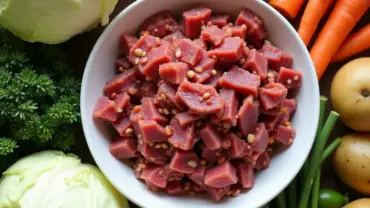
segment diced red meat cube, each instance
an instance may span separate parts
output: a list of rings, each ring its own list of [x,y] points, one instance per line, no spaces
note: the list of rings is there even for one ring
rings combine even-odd
[[[282,51],[281,52],[280,67],[285,67],[290,68],[292,65],[293,60],[292,56]]]
[[[296,133],[295,129],[290,126],[288,126],[278,125],[274,131],[273,135],[272,137],[277,141],[278,141],[283,144],[288,146],[289,145],[293,143]]]
[[[162,78],[168,82],[169,82],[173,84],[179,84],[187,78],[187,73],[189,70],[189,65],[181,62],[169,62],[171,63],[166,63],[159,66],[159,73]]]
[[[139,126],[143,141],[146,143],[165,142],[167,142],[169,136],[167,135],[166,134],[164,128],[156,122],[152,120],[142,120],[138,122]]]
[[[237,118],[239,128],[242,134],[246,136],[254,130],[257,125],[257,122],[259,114],[258,107],[259,109],[258,104],[254,102],[252,97],[250,96],[245,99],[243,104],[239,110],[237,115],[238,119]]]
[[[261,18],[256,15],[255,13],[250,10],[246,8],[243,8],[236,20],[235,25],[241,25],[245,24],[247,27],[247,39],[253,42],[257,47],[261,47],[263,42],[263,41],[267,39],[267,32],[265,28],[264,24]]]
[[[161,11],[147,18],[143,23],[140,28],[140,32],[141,31],[149,32],[152,35],[161,38],[177,30],[178,29],[178,25],[171,12],[169,11]]]
[[[163,40],[160,47],[151,49],[147,54],[147,57],[143,57],[142,59],[146,59],[147,60],[143,63],[141,60],[139,67],[140,71],[145,75],[154,80],[158,77],[159,65],[173,61],[172,60],[172,51],[170,48],[170,44],[164,41]]]
[[[114,101],[110,100],[106,97],[100,97],[94,108],[93,113],[93,117],[96,119],[101,119],[112,122],[116,121],[118,116],[117,117],[116,107]]]
[[[222,149],[214,150],[212,150],[208,148],[205,146],[201,148],[202,152],[201,154],[202,158],[204,158],[207,162],[212,163],[213,163],[217,162],[218,158],[223,156],[225,154],[222,151]]]
[[[199,38],[192,41],[194,42],[194,43],[200,47],[205,50],[207,50],[207,45],[205,41]]]
[[[263,24],[261,25],[253,25],[252,28],[248,28],[247,31],[247,39],[254,43],[254,44],[257,48],[261,48],[263,44],[263,42],[267,39],[268,33],[267,33],[265,28]]]
[[[215,46],[218,46],[222,44],[224,40],[227,36],[225,32],[218,27],[216,26],[209,26],[202,30],[201,35],[200,37],[205,41],[207,41],[211,43]]]
[[[170,172],[168,179],[168,181],[179,181],[183,179],[185,175],[184,173],[181,173],[177,171],[175,171],[170,168],[170,164],[166,164],[164,167],[167,169],[165,170]],[[172,154],[171,158],[173,156]]]
[[[131,123],[128,117],[120,117],[118,120],[112,123],[113,126],[119,134],[121,136],[132,136],[132,132],[128,131],[126,132],[127,129],[131,127]]]
[[[129,60],[132,64],[137,65],[138,65],[138,61],[143,57],[145,57],[144,55],[148,53],[152,48],[156,48],[158,46],[156,42],[156,37],[149,35],[142,35],[139,40],[131,47],[129,56]]]
[[[128,107],[130,100],[130,96],[126,93],[128,92],[122,92],[121,94],[120,92],[114,100],[116,107],[118,112],[122,112],[122,110],[126,108],[127,107]]]
[[[280,124],[286,125],[287,123],[285,122],[289,122],[290,118],[290,116],[288,112],[287,111],[287,110],[282,109],[282,114],[281,112],[280,117],[278,123],[279,124]]]
[[[137,112],[134,110],[133,109],[130,113],[129,119],[132,126],[134,130],[134,132],[137,137],[141,136],[140,133],[141,135],[140,129],[138,123],[140,120],[144,120],[144,116],[142,112],[142,110],[141,110],[138,112]],[[138,107],[135,108],[142,108],[138,106]]]
[[[158,90],[158,88],[155,82],[151,81],[143,81],[140,87],[140,92],[143,97],[154,97],[156,94]]]
[[[200,47],[192,41],[188,39],[182,39],[172,44],[172,46],[175,53],[175,57],[184,62],[193,66],[197,64],[201,57],[201,47]]]
[[[282,84],[287,88],[298,88],[301,86],[302,80],[302,73],[294,70],[283,67],[281,67],[279,73],[277,80],[277,82],[281,83]]]
[[[206,190],[208,194],[212,199],[216,201],[220,201],[229,191],[230,190],[230,186],[225,186],[227,187],[218,188],[206,187],[208,188]]]
[[[174,147],[185,150],[189,150],[193,148],[195,141],[195,134],[194,123],[189,124],[182,127],[177,119],[172,119],[170,123],[170,127],[172,131],[172,134],[168,140]]]
[[[142,103],[141,110],[145,120],[153,120],[157,122],[162,125],[167,123],[168,121],[168,119],[159,113],[158,109],[157,108],[154,104],[154,99],[152,98],[144,98],[142,99]]]
[[[260,108],[259,110],[261,114],[275,116],[273,115],[278,115],[280,114],[282,109],[281,108],[281,104],[273,108],[268,110],[263,107],[265,106],[261,105],[260,104]]]
[[[212,69],[214,68],[216,61],[215,59],[208,57],[207,51],[203,50],[201,52],[201,58],[196,66],[194,66],[195,74],[194,78],[191,79],[196,82],[202,83],[206,80],[210,78],[213,74],[212,73]],[[199,72],[200,71],[202,72]]]
[[[157,193],[161,192],[162,190],[163,189],[159,187],[154,184],[150,183],[151,182],[146,182],[147,188],[151,191]]]
[[[239,177],[239,182],[244,188],[248,189],[253,187],[254,185],[254,172],[252,164],[243,161],[239,161],[238,165],[237,166],[237,173]]]
[[[218,86],[218,82],[221,77],[222,73],[222,71],[220,70],[218,70],[214,69],[216,70],[216,74],[214,75],[213,73],[212,76],[203,82],[203,84],[209,85],[215,88],[219,87]]]
[[[154,172],[159,168],[164,166],[155,165],[153,164],[149,164],[149,165],[144,166],[147,167],[143,169],[142,172],[141,179],[145,180]]]
[[[143,143],[145,144],[139,145],[138,151],[142,152],[141,153],[145,158],[147,160],[151,162],[156,164],[163,165],[167,163],[168,157],[167,157],[165,149],[161,148],[156,148],[153,146],[149,146],[151,145],[147,144]]]
[[[295,99],[284,99],[282,102],[281,107],[282,109],[280,110],[285,111],[285,109],[290,116],[296,109],[297,105],[297,104]]]
[[[243,156],[243,160],[248,162],[252,164],[254,167],[255,165],[257,160],[260,156],[263,153],[255,152],[252,151],[244,157]]]
[[[256,161],[255,165],[254,166],[255,169],[259,170],[268,168],[270,164],[270,157],[267,152],[265,152],[261,154]]]
[[[233,126],[235,126],[237,122],[236,116],[238,109],[239,104],[238,101],[236,91],[231,89],[226,88],[222,88],[224,89],[221,89],[219,95],[223,98],[225,102],[224,109],[222,116],[220,117],[219,118],[214,116],[212,119],[215,121],[213,122],[225,122],[230,124]]]
[[[226,25],[226,26],[222,28],[226,33],[228,36],[233,37],[239,37],[244,40],[246,37],[247,31],[247,27],[246,25],[238,26],[232,26]]]
[[[149,174],[145,177],[145,182],[153,184],[161,188],[165,188],[167,184],[168,176],[169,178],[170,171],[165,168],[162,166],[158,166],[153,169],[155,170],[151,170]],[[147,169],[144,169],[143,174],[144,175],[146,170]]]
[[[177,88],[178,87],[167,82],[162,82],[159,87],[157,95],[160,100],[167,103],[168,105],[168,102],[173,105],[180,110],[184,110],[184,107],[180,100],[176,97]],[[165,99],[167,100],[163,100],[163,97],[167,98]],[[161,106],[164,107],[165,107],[165,105]],[[164,94],[164,96],[161,95]],[[160,97],[162,98],[159,98]]]
[[[170,164],[170,168],[175,171],[177,171],[183,173],[194,173],[196,169],[199,164],[199,160],[196,155],[193,151],[190,151],[176,150],[174,155],[171,160]]]
[[[116,60],[115,65],[116,65],[116,69],[121,72],[122,72],[127,69],[131,68],[131,64],[126,57],[120,57],[120,58]]]
[[[220,78],[219,83],[220,86],[230,88],[235,90],[245,95],[252,95],[257,98],[258,92],[258,88],[260,85],[260,77],[257,75],[252,74],[247,71],[242,69],[235,66],[234,66]]]
[[[231,146],[230,147],[228,150],[228,156],[231,158],[240,158],[244,156],[245,150],[247,147],[248,149],[246,142],[237,136],[233,133],[228,133],[230,134],[227,134],[225,139],[230,141]]]
[[[202,116],[194,114],[191,114],[187,112],[180,112],[182,113],[178,113],[175,117],[178,121],[181,126],[185,126],[189,124],[193,123],[198,120],[202,118]]]
[[[258,123],[255,130],[254,134],[254,140],[252,140],[251,147],[253,151],[259,152],[261,153],[265,151],[268,145],[269,141],[268,135],[269,136],[264,123]]]
[[[212,150],[219,149],[221,146],[221,140],[220,135],[216,130],[214,126],[209,122],[208,122],[201,128],[200,132],[200,136],[207,147]]]
[[[219,15],[212,15],[210,19],[211,23],[214,25],[216,25],[221,28],[228,24],[229,20],[230,22],[231,16],[227,14],[221,14]]]
[[[270,69],[279,70],[281,66],[282,67],[290,68],[292,64],[292,58],[291,56],[280,49],[277,48],[270,43],[266,41],[262,48],[259,50],[264,56],[268,61],[268,66]]]
[[[262,86],[264,87],[259,88],[259,97],[264,109],[268,110],[276,107],[280,105],[282,101],[286,98],[287,94],[287,89],[282,84],[278,83],[271,83],[269,84]]]
[[[120,74],[115,76],[114,78],[105,85],[104,90],[103,90],[105,95],[110,96],[114,93],[124,92],[128,90],[128,89],[136,84],[137,73],[138,73],[137,69],[136,68],[132,68],[128,70],[126,70]]]
[[[238,37],[227,37],[219,47],[212,50],[208,51],[208,56],[212,57],[216,57],[220,62],[233,62],[237,61],[242,57],[243,53],[243,43],[244,41]]]
[[[223,109],[223,104],[220,97],[217,92],[213,87],[196,83],[191,83],[185,80],[179,87],[177,92],[177,96],[182,100],[189,109],[200,114],[209,114],[216,113]]]
[[[164,37],[163,40],[165,40],[172,44],[174,42],[181,39],[185,38],[184,34],[179,30],[176,31]]]
[[[120,38],[120,48],[124,55],[129,55],[130,51],[131,48],[138,42],[138,38],[128,34],[124,33],[123,33]]]
[[[265,125],[268,132],[272,131],[279,122],[282,114],[280,113],[276,115],[264,115],[261,120]]]
[[[137,156],[136,153],[137,152],[136,145],[133,139],[128,137],[120,137],[116,139],[110,144],[109,150],[112,155],[118,159],[122,159],[135,157]]]
[[[184,191],[180,182],[181,181],[172,181],[168,183],[165,189],[165,192],[170,195],[173,196],[185,194],[185,191]]]
[[[266,58],[259,52],[255,49],[253,49],[249,51],[247,60],[243,66],[244,69],[248,69],[255,73],[261,77],[261,79],[265,79],[267,75],[267,71],[268,63]]]
[[[201,186],[205,185],[204,184],[204,180],[206,168],[204,165],[199,164],[195,170],[195,172],[188,174],[189,179],[193,181],[197,184]]]
[[[211,9],[210,9],[203,6],[195,8],[186,11],[182,14],[184,26],[184,29],[186,37],[190,38],[194,38],[198,37],[201,31],[201,27],[206,24],[209,20],[211,16]]]
[[[214,167],[210,169],[206,170],[205,177],[205,184],[211,187],[218,188],[220,188],[237,183],[237,179],[236,170],[231,164],[228,160],[226,162],[220,165]]]
[[[144,169],[142,176],[143,179],[148,183],[153,184],[161,188],[165,188],[167,185],[167,181],[170,181],[172,175],[177,174],[181,174],[179,173],[171,170],[168,165],[164,166],[155,166],[149,167]]]

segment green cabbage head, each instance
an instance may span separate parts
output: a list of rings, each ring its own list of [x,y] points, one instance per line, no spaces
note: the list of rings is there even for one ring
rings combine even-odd
[[[66,155],[58,151],[44,151],[25,157],[17,162],[4,172],[0,182],[0,207],[3,208],[128,208],[127,200],[119,194],[103,175],[97,167],[86,164],[82,164],[79,158],[71,154]]]
[[[63,42],[69,39],[73,36],[94,27],[98,24],[106,25],[109,21],[109,16],[113,10],[118,0],[0,0],[0,24],[9,30],[15,35],[28,42],[40,42],[50,44],[55,44]]]

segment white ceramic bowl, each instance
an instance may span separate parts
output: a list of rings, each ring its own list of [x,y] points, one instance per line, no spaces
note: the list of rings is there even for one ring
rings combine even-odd
[[[289,184],[299,171],[310,151],[314,138],[318,121],[319,107],[319,94],[318,83],[312,62],[306,48],[297,33],[287,20],[266,3],[260,0],[173,0],[138,0],[119,14],[104,31],[97,42],[89,58],[84,74],[81,93],[81,113],[84,132],[91,152],[98,166],[115,187],[130,200],[142,207],[151,208],[203,208],[234,207],[253,208],[260,207],[271,200]],[[188,196],[179,197],[169,196],[148,191],[144,183],[135,178],[133,171],[130,167],[114,158],[109,152],[110,129],[107,125],[93,120],[92,112],[98,97],[102,95],[102,90],[106,82],[115,76],[114,63],[118,53],[118,40],[122,32],[135,33],[144,19],[161,10],[171,10],[177,14],[200,3],[204,3],[214,11],[230,13],[236,17],[243,7],[247,7],[256,13],[262,18],[269,33],[269,40],[278,47],[291,54],[294,59],[293,67],[303,73],[303,84],[297,99],[298,107],[292,123],[297,133],[295,141],[292,146],[285,151],[273,157],[270,167],[257,175],[254,188],[236,198],[227,199],[217,203],[205,198]]]

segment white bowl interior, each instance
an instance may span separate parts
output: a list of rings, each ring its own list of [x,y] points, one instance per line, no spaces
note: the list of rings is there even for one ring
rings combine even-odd
[[[153,207],[168,208],[179,207],[205,208],[210,207],[214,208],[221,207],[246,207],[253,208],[262,206],[273,198],[288,185],[298,172],[310,151],[315,135],[319,111],[319,94],[317,78],[307,50],[295,31],[285,19],[267,4],[260,0],[212,0],[139,0],[120,13],[105,30],[94,47],[86,67],[83,79],[81,95],[81,114],[84,131],[89,147],[96,162],[106,176],[121,193],[138,205],[144,207]],[[135,178],[133,171],[130,167],[114,158],[108,151],[111,127],[101,122],[93,121],[92,112],[98,97],[102,95],[102,90],[106,82],[115,75],[114,63],[118,53],[118,42],[121,32],[135,33],[141,22],[152,14],[164,10],[170,10],[179,14],[186,9],[202,3],[206,4],[215,12],[231,13],[236,18],[242,7],[247,7],[262,17],[269,34],[269,40],[278,47],[291,54],[294,59],[293,67],[304,74],[302,87],[297,98],[298,108],[292,122],[297,132],[296,139],[292,146],[285,151],[273,157],[270,167],[266,170],[260,172],[256,177],[254,188],[238,197],[224,200],[218,203],[199,197],[176,197],[149,192],[144,183]]]

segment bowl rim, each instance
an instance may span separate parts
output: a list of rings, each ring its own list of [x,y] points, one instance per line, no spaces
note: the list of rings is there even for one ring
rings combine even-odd
[[[144,205],[137,197],[133,197],[125,192],[126,191],[121,190],[120,185],[115,182],[108,173],[108,171],[103,168],[100,168],[104,162],[98,157],[96,152],[92,149],[93,144],[92,140],[87,137],[87,133],[89,126],[84,121],[87,119],[84,114],[84,109],[86,105],[84,98],[87,91],[87,83],[88,75],[92,68],[92,63],[98,51],[100,46],[103,42],[106,36],[112,31],[115,26],[125,14],[129,12],[133,9],[141,4],[143,4],[148,0],[137,0],[118,13],[112,21],[111,21],[100,35],[93,48],[90,54],[84,70],[82,81],[80,96],[80,106],[81,120],[84,134],[89,150],[97,165],[102,172],[110,182],[122,195],[135,204],[140,207],[144,207]],[[309,65],[309,69],[307,73],[311,73],[315,78],[316,76],[315,68],[311,58],[308,50],[305,45],[303,41],[299,36],[295,29],[285,17],[263,0],[255,0],[256,2],[264,7],[275,16],[281,20],[284,25],[287,25],[287,28],[291,31],[298,41],[299,45],[304,48],[303,52],[305,57],[309,57],[308,63]],[[299,167],[289,179],[285,183],[281,188],[279,192],[269,195],[271,196],[265,199],[266,203],[270,202],[273,199],[290,184],[297,175],[311,152],[317,130],[319,115],[318,111],[312,115],[315,122],[311,125],[313,126],[310,133],[312,137],[311,141],[309,145],[309,150],[305,156],[306,159],[296,166]],[[313,96],[317,98],[315,103],[313,100],[313,104],[319,111],[319,99],[320,95],[319,88],[319,83],[317,79],[314,85],[310,86]]]

